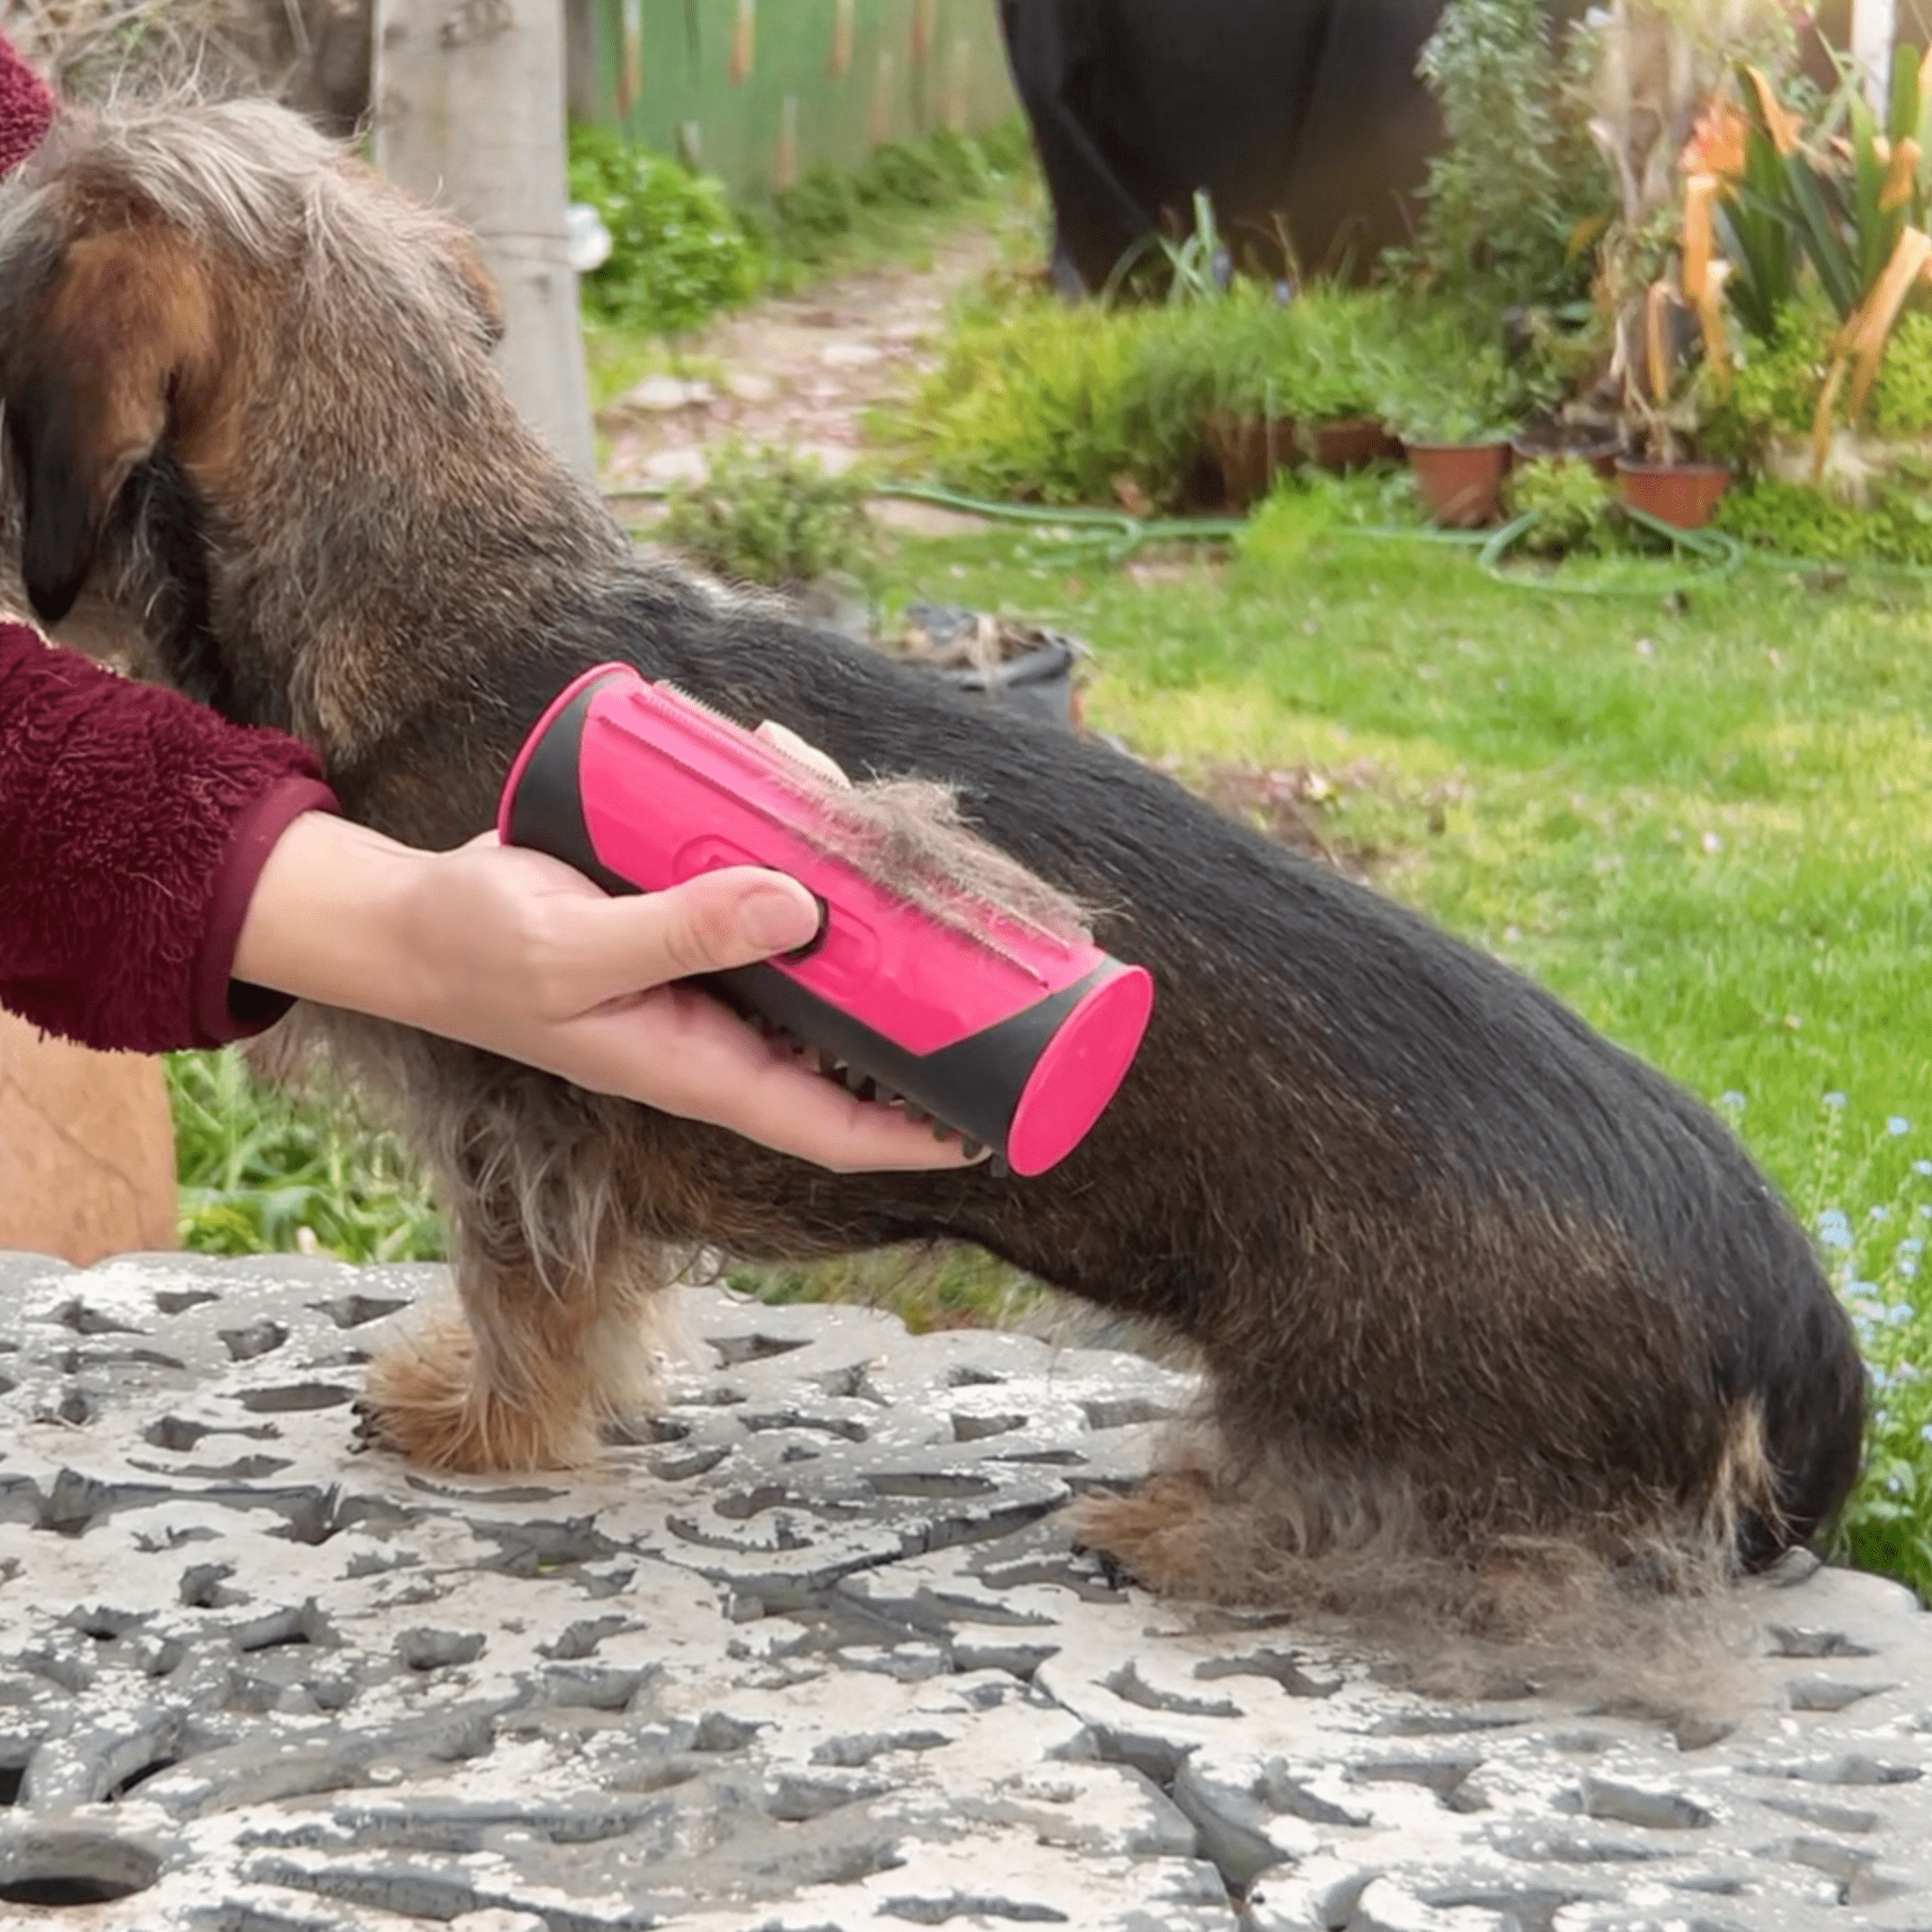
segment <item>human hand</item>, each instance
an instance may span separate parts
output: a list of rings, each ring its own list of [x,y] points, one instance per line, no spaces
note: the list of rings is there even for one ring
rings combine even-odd
[[[939,1142],[892,1104],[859,1102],[682,979],[755,961],[806,943],[817,928],[818,907],[802,886],[781,874],[742,867],[710,873],[661,893],[613,898],[564,864],[485,836],[447,854],[423,853],[323,812],[296,818],[265,864],[235,952],[235,978],[405,1023],[536,1066],[581,1086],[727,1128],[764,1145],[837,1171],[944,1168],[964,1164],[958,1141]]]

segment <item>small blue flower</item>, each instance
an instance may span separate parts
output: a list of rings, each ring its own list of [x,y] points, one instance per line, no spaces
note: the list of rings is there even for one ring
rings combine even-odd
[[[1910,1121],[1904,1117],[1895,1115],[1888,1117],[1886,1123],[1886,1130],[1889,1135],[1895,1137],[1902,1136],[1910,1130]]]
[[[1847,1095],[1842,1091],[1835,1091],[1825,1094],[1822,1103],[1826,1107],[1837,1111],[1843,1110],[1848,1104]]]
[[[1914,1307],[1909,1301],[1893,1304],[1887,1311],[1886,1319],[1892,1326],[1901,1326],[1907,1325],[1913,1319],[1916,1313]]]
[[[1890,1219],[1891,1209],[1887,1206],[1881,1204],[1872,1206],[1868,1210],[1868,1219],[1874,1223],[1883,1222]]]
[[[1902,1257],[1916,1257],[1923,1253],[1925,1245],[1924,1236],[1908,1236],[1899,1244],[1898,1253]]]
[[[1932,1159],[1918,1159],[1912,1163],[1912,1173],[1921,1177],[1932,1177]]]
[[[1732,1113],[1741,1113],[1747,1103],[1747,1096],[1738,1090],[1733,1089],[1725,1092],[1718,1097],[1717,1104],[1720,1109]]]
[[[1921,1440],[1932,1444],[1932,1422],[1921,1425],[1919,1431]]]

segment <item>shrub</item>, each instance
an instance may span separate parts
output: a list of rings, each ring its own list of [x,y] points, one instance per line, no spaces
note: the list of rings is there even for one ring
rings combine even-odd
[[[1904,315],[1895,326],[1888,343],[1871,399],[1869,413],[1870,426],[1880,435],[1894,437],[1922,437],[1932,432],[1932,313],[1920,310]]]
[[[1595,554],[1610,546],[1612,517],[1617,495],[1612,483],[1597,474],[1588,462],[1573,457],[1542,458],[1517,465],[1504,481],[1504,501],[1511,516],[1534,512],[1538,519],[1523,537],[1524,547],[1538,554]]]
[[[741,304],[758,293],[763,279],[759,251],[733,214],[720,182],[691,173],[673,160],[627,142],[607,128],[581,124],[572,129],[569,183],[572,198],[595,207],[612,237],[612,255],[581,284],[587,308],[605,321],[666,335],[692,331],[716,311]]]
[[[1294,388],[1296,375],[1294,304],[1284,304],[1264,284],[1241,279],[1213,297],[1142,313],[1137,328],[1143,406],[1153,419],[1182,422],[1210,408],[1245,417],[1280,419],[1298,414]]]
[[[1842,504],[1805,485],[1765,477],[1731,489],[1720,503],[1713,521],[1718,529],[1777,554],[1823,562],[1873,562],[1932,567],[1932,476],[1925,465],[1906,467],[1896,479],[1875,489],[1871,505],[1859,509]]]
[[[744,211],[743,218],[775,259],[782,280],[789,270],[820,267],[862,230],[869,215],[908,209],[936,211],[989,194],[1002,180],[1030,164],[1031,149],[1024,121],[1015,120],[975,137],[942,130],[918,145],[890,144],[878,148],[856,172],[816,168],[759,209]]]
[[[1815,292],[1812,298],[1791,302],[1779,310],[1767,336],[1743,344],[1728,388],[1713,400],[1705,422],[1705,439],[1714,453],[1747,463],[1758,462],[1772,436],[1809,433],[1830,361],[1830,340],[1838,324],[1829,307]]]
[[[1714,403],[1707,427],[1709,440],[1722,453],[1746,462],[1758,462],[1773,436],[1809,436],[1830,365],[1838,321],[1821,291],[1813,285],[1807,294],[1780,308],[1766,338],[1745,343],[1728,393]],[[1917,439],[1932,433],[1932,313],[1920,310],[1902,315],[1891,334],[1861,422],[1883,438]],[[1836,420],[1848,420],[1841,390]]]
[[[779,589],[797,589],[835,574],[865,576],[874,563],[876,537],[864,505],[865,485],[856,475],[829,476],[818,462],[771,446],[752,450],[732,439],[714,453],[706,482],[674,489],[660,534],[664,541],[722,579]]]
[[[1585,292],[1588,263],[1572,246],[1572,235],[1591,202],[1608,199],[1602,172],[1564,106],[1564,74],[1546,0],[1449,0],[1417,67],[1442,111],[1443,150],[1430,165],[1420,241],[1421,260],[1439,286],[1492,315],[1512,304],[1564,302]]]
[[[1213,392],[1183,345],[1205,310],[1087,306],[1077,310],[1041,298],[1004,314],[980,313],[961,322],[944,360],[914,404],[912,426],[926,457],[944,483],[988,496],[1065,504],[1112,502],[1124,478],[1156,501],[1171,502],[1182,494],[1200,450],[1201,409]]]
[[[1498,440],[1508,437],[1527,413],[1529,400],[1520,379],[1507,360],[1501,340],[1470,325],[1446,304],[1409,306],[1403,315],[1398,341],[1391,345],[1384,370],[1383,419],[1407,441],[1442,444]]]
[[[1290,308],[1291,329],[1287,349],[1293,365],[1285,374],[1285,386],[1293,402],[1293,413],[1307,422],[1378,416],[1396,361],[1400,310],[1387,290],[1350,288],[1318,283],[1306,286]]]

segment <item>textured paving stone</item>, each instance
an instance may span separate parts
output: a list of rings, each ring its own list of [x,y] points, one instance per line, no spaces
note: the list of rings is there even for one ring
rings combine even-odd
[[[622,1932],[659,1925],[724,1932],[1059,1924],[1111,1932],[1775,1932],[1834,1925],[1932,1931],[1932,1625],[1908,1593],[1868,1577],[1794,1567],[1747,1592],[1750,1692],[1733,1722],[1672,1728],[1605,1707],[1512,1694],[1454,1703],[1406,1689],[1387,1660],[1262,1617],[1210,1619],[1119,1587],[1052,1520],[1070,1494],[1135,1474],[1188,1383],[1135,1357],[988,1334],[914,1337],[867,1311],[765,1307],[696,1289],[680,1296],[691,1345],[669,1410],[581,1477],[433,1479],[355,1448],[353,1404],[368,1344],[440,1271],[135,1256],[82,1272],[25,1254],[0,1256],[0,1925],[84,1925],[89,1932]]]

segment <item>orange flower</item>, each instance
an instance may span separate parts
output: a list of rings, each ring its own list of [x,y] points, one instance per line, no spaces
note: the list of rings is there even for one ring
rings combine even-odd
[[[1729,102],[1714,102],[1697,120],[1679,161],[1680,171],[1687,175],[1707,174],[1726,182],[1741,177],[1745,163],[1746,124],[1742,114]]]

